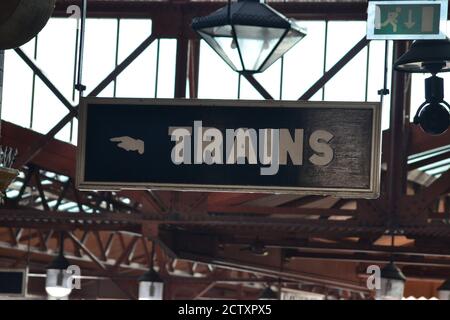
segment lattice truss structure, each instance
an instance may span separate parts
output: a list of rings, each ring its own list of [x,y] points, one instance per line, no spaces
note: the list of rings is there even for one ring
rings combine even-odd
[[[407,99],[410,89],[405,75],[393,74],[393,92],[390,130],[383,132],[383,149],[382,196],[376,200],[358,200],[316,196],[221,193],[187,193],[152,191],[80,192],[74,188],[76,146],[53,139],[56,133],[78,115],[78,108],[65,99],[43,72],[20,48],[17,53],[68,109],[67,115],[45,135],[3,121],[1,143],[19,149],[19,157],[14,165],[22,172],[7,192],[7,201],[0,209],[0,266],[9,268],[30,267],[28,291],[31,295],[42,296],[44,291],[42,273],[57,251],[57,236],[61,230],[66,234],[65,249],[68,259],[82,268],[83,288],[73,293],[73,298],[136,298],[138,276],[148,269],[151,245],[157,241],[155,263],[166,282],[166,299],[191,299],[218,298],[241,299],[256,298],[267,283],[319,293],[337,298],[362,299],[372,295],[365,286],[367,265],[388,262],[392,254],[409,279],[411,288],[417,282],[432,288],[450,274],[450,171],[441,163],[450,157],[450,133],[432,138],[402,119],[402,112],[409,108]],[[195,96],[198,79],[199,45],[186,24],[190,16],[206,13],[223,3],[130,1],[89,1],[91,16],[141,16],[143,8],[162,9],[156,13],[150,10],[148,14],[154,21],[154,32],[87,95],[96,96],[122,72],[155,40],[170,36],[178,39],[175,97],[185,97],[187,79],[191,98]],[[276,9],[288,15],[326,19],[347,17],[363,19],[366,5],[360,1],[340,3],[299,1],[273,4]],[[299,98],[307,101],[370,42],[363,38]],[[270,95],[254,77],[247,75],[247,79],[263,97],[270,99]],[[59,1],[55,15],[62,15],[67,5],[78,1]],[[406,50],[408,44],[400,42],[394,46],[394,58]],[[324,5],[333,7],[335,14],[318,14]],[[395,217],[397,228],[392,230],[385,224],[389,217]],[[389,234],[395,231],[395,247],[391,249]],[[168,27],[167,22],[179,21]],[[167,10],[174,7],[186,10]]]

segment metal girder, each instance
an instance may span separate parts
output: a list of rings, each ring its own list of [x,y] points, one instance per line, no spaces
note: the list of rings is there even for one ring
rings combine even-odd
[[[410,142],[408,145],[408,155],[418,154],[427,151],[438,148],[443,146],[450,145],[450,130],[448,130],[444,133],[440,135],[432,135],[426,134],[419,126],[412,125],[410,128]]]
[[[362,253],[357,253],[349,255],[330,253],[304,252],[299,252],[292,255],[291,258],[305,259],[309,260],[332,261],[349,261],[353,262],[376,263],[384,264],[389,263],[392,259],[392,255],[382,255],[378,256],[370,255]],[[402,265],[404,264],[418,266],[446,267],[450,267],[450,260],[436,259],[425,259],[420,256],[407,257],[394,255],[394,259],[396,263]]]
[[[186,87],[188,72],[188,50],[189,40],[184,38],[178,38],[177,41],[176,66],[175,82],[174,95],[175,98],[186,98]]]
[[[27,150],[18,157],[14,164],[14,167],[19,169],[33,160],[43,149],[50,141],[54,139],[55,135],[68,123],[77,115],[77,110],[71,110],[68,114],[55,125],[49,132],[39,139],[37,143],[28,147]]]
[[[95,0],[89,0],[89,6],[88,17],[97,17],[148,18],[166,20],[171,23],[175,23],[174,17],[179,17],[181,11],[188,17],[201,16],[206,15],[224,6],[226,2],[214,1],[170,1],[166,2],[154,1],[141,1],[113,0],[109,1]],[[367,3],[361,1],[357,2],[347,1],[343,2],[331,1],[307,1],[297,2],[294,1],[290,2],[269,2],[271,7],[292,18],[307,20],[366,20]],[[80,0],[58,0],[54,16],[67,16],[66,11],[68,6],[73,4],[80,5]]]
[[[256,91],[260,93],[262,97],[269,100],[273,100],[274,99],[270,94],[255,78],[252,74],[244,73],[243,75],[248,82],[254,87]]]
[[[301,272],[287,268],[282,269],[277,265],[260,264],[237,258],[235,256],[231,257],[217,257],[213,258],[196,254],[180,253],[180,258],[186,260],[212,264],[222,268],[227,268],[235,270],[242,270],[244,271],[258,273],[266,276],[280,278],[284,280],[289,280],[296,281],[303,283],[321,284],[331,288],[347,289],[357,292],[367,293],[370,291],[362,285],[354,282],[342,280],[311,273]]]
[[[397,256],[408,256],[441,257],[450,258],[450,252],[445,244],[438,248],[417,247],[395,246],[366,245],[357,243],[352,244],[340,242],[330,243],[313,242],[301,243],[301,241],[290,240],[276,241],[262,237],[260,240],[265,242],[267,248],[280,248],[289,249],[289,253],[295,256],[295,252],[310,252],[323,253],[346,254],[362,253],[367,254],[378,254],[383,255],[394,254]],[[241,241],[237,239],[227,238],[225,237],[222,242],[231,245],[244,245],[248,243],[248,241]]]
[[[91,214],[56,212],[51,211],[33,210],[22,208],[8,209],[0,208],[0,226],[16,227],[21,226],[29,228],[50,229],[73,230],[78,228],[82,228],[88,230],[121,230],[138,233],[141,231],[140,226],[140,218],[133,215],[114,213]]]
[[[94,97],[101,93],[111,82],[115,79],[134,61],[139,57],[142,52],[143,52],[155,41],[156,37],[154,34],[150,34],[146,39],[142,41],[142,43],[137,46],[135,50],[134,50],[109,74],[88,94],[88,97]]]
[[[107,270],[106,266],[86,247],[84,243],[81,242],[78,238],[74,236],[72,232],[67,232],[67,236],[72,240],[79,249],[83,250],[88,257],[101,269],[103,270]],[[108,259],[103,259],[106,260]]]
[[[293,240],[280,240],[266,235],[259,238],[266,246],[270,255],[266,257],[253,256],[254,261],[258,261],[263,266],[271,265],[271,269],[278,269],[277,265],[273,266],[274,256],[282,256],[289,261],[293,258],[321,261],[341,261],[375,263],[388,263],[393,255],[397,263],[409,265],[450,268],[450,253],[445,246],[433,249],[424,247],[420,248],[397,247],[367,245],[355,243],[349,244],[338,242],[333,244],[316,242],[304,243]],[[244,255],[240,248],[248,244],[251,239],[235,239],[239,236],[231,235],[228,238],[214,235],[203,235],[178,231],[173,231],[163,235],[164,241],[178,257],[195,261],[198,256],[202,257],[204,263],[208,262],[214,264],[218,261],[225,264],[232,258],[236,260],[235,266],[240,264],[245,265],[251,261],[251,253]]]
[[[115,257],[108,257],[106,261],[101,261],[95,253],[88,248],[86,243],[72,232],[67,232],[68,238],[72,240],[75,245],[72,252],[66,245],[65,252],[66,256],[72,264],[76,264],[82,268],[82,278],[84,282],[83,287],[89,286],[89,282],[97,280],[105,280],[109,279],[114,283],[130,298],[135,299],[134,295],[129,289],[135,288],[137,278],[142,272],[148,268],[148,265],[137,264],[135,257],[125,265],[129,251],[132,256],[137,249],[135,244],[137,239],[144,240],[142,236],[127,235],[128,242],[126,250]],[[8,259],[0,258],[0,265],[4,264],[7,259],[12,260],[14,265],[19,266],[30,259],[31,264],[29,265],[32,270],[31,275],[36,276],[43,270],[45,265],[54,257],[57,248],[42,250],[38,247],[25,245],[20,242],[15,248],[0,240],[0,252],[3,257],[9,257]],[[203,276],[199,278],[189,278],[176,276],[174,273],[168,273],[161,269],[166,263],[165,259],[161,255],[158,259],[160,263],[160,271],[166,281],[171,282],[181,281],[184,285],[195,286],[204,286],[213,283],[233,284],[254,282],[255,283],[267,281],[267,278],[261,278],[244,272],[241,277],[232,274],[226,270],[220,270],[216,269],[213,273],[205,266],[202,273]],[[82,250],[84,255],[78,256],[74,253],[78,249]],[[191,299],[191,296],[184,296],[185,300],[187,298]],[[78,296],[78,292],[74,292],[74,296]],[[26,238],[21,241],[26,243]],[[195,272],[199,273],[198,267]],[[128,274],[123,274],[124,270]],[[88,238],[83,235],[83,238]]]
[[[224,206],[228,206],[241,205],[253,200],[261,199],[267,197],[267,194],[249,193],[244,194],[236,193],[228,193],[218,192],[216,193],[211,193],[208,198],[208,205]]]
[[[443,174],[435,181],[428,187],[423,189],[419,193],[416,197],[417,204],[418,209],[422,209],[423,210],[431,205],[433,201],[435,201],[442,195],[450,192],[450,170],[449,170]]]
[[[189,42],[189,55],[188,60],[189,58],[188,68],[189,90],[189,98],[198,98],[199,69],[200,59],[200,39],[190,39]]]
[[[330,209],[325,208],[321,209],[315,208],[283,207],[273,207],[251,206],[247,206],[209,206],[208,211],[212,214],[228,214],[243,215],[248,214],[252,215],[269,216],[285,215],[300,216],[306,215],[315,216],[329,216],[352,217],[357,215],[359,211],[357,210],[352,210]]]
[[[178,216],[175,220],[173,216],[145,215],[145,218],[136,214],[104,213],[98,214],[66,213],[18,208],[16,209],[0,209],[0,225],[11,227],[26,227],[44,229],[57,228],[71,230],[82,228],[88,230],[124,230],[135,233],[141,233],[143,223],[154,223],[169,226],[177,226],[203,229],[208,232],[219,232],[223,232],[232,228],[237,228],[242,232],[248,232],[252,234],[258,228],[270,229],[274,232],[302,232],[307,235],[324,235],[361,236],[369,234],[382,234],[386,231],[384,227],[359,226],[356,221],[349,221],[315,220],[299,218],[283,218],[259,216],[260,217],[226,215],[222,216],[213,215],[197,216]],[[403,234],[413,237],[418,236],[450,237],[450,227],[444,222],[437,221],[426,227],[402,227]],[[319,209],[304,209],[312,212]]]
[[[65,97],[56,87],[53,83],[43,72],[37,65],[36,62],[32,61],[21,48],[16,48],[15,51],[19,56],[32,70],[51,91],[69,111],[73,111],[75,108]]]

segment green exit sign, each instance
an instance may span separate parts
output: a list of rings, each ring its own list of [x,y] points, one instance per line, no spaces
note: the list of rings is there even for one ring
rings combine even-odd
[[[367,39],[381,39],[386,40],[391,39],[396,40],[405,39],[445,39],[446,35],[445,33],[447,16],[448,1],[438,0],[440,1],[425,0],[420,1],[369,1],[368,12],[367,35]]]

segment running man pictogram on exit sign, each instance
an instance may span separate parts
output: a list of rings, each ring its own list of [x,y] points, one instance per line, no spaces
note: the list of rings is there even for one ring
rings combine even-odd
[[[406,39],[445,39],[448,2],[447,0],[422,0],[420,1],[369,1],[368,11],[367,34],[367,39],[381,39],[386,40],[391,39],[395,40]]]

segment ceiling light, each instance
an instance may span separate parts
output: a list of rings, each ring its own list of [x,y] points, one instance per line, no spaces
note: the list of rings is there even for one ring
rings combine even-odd
[[[389,262],[381,271],[381,282],[380,289],[376,289],[376,299],[383,300],[399,300],[403,298],[405,284],[406,278],[398,267],[392,262]]]
[[[67,270],[70,264],[64,256],[64,236],[61,232],[60,241],[60,247],[59,252],[57,256],[51,263],[47,268],[46,279],[46,285],[45,289],[49,296],[58,299],[63,299],[69,296],[72,290],[71,273],[67,272]]]
[[[295,23],[259,0],[240,0],[234,2],[229,1],[228,5],[207,16],[193,19],[192,27],[208,44],[233,70],[243,73],[254,73],[263,72],[295,45],[306,35],[306,31]]]

